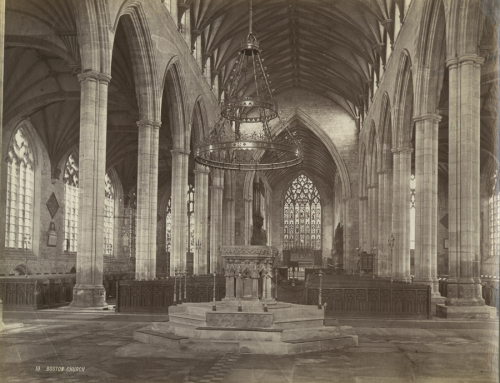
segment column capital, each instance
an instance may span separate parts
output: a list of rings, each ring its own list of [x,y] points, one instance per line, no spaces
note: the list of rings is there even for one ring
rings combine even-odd
[[[211,190],[223,190],[224,188],[224,186],[220,185],[212,185],[210,186]]]
[[[468,54],[459,55],[461,56],[451,58],[446,60],[446,66],[451,69],[454,67],[456,67],[460,64],[461,65],[469,63],[480,65],[484,64],[484,58],[481,57],[475,54],[467,53]]]
[[[368,196],[362,196],[358,198],[360,199],[358,200],[363,201],[367,201],[368,200]]]
[[[376,183],[371,184],[367,185],[367,188],[370,189],[378,188],[378,184]]]
[[[173,156],[180,155],[189,155],[190,153],[190,151],[182,149],[173,149],[170,151]]]
[[[90,79],[90,80],[99,81],[97,80],[108,83],[111,81],[111,76],[97,71],[91,71],[93,70],[85,72],[84,72],[77,75],[78,80],[81,82]]]
[[[249,198],[244,198],[244,200],[243,198],[244,202],[251,203],[253,202],[253,199]]]
[[[428,114],[424,114],[417,116],[416,115],[413,119],[414,122],[419,122],[423,121],[430,120],[437,123],[441,122],[442,116],[439,116],[441,115],[430,113],[426,113]]]
[[[161,122],[147,119],[143,119],[136,122],[136,123],[139,128],[150,126],[158,128],[161,126]]]

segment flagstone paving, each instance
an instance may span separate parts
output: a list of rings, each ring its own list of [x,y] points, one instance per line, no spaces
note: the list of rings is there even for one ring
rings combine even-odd
[[[386,382],[391,383],[418,382],[481,383],[498,382],[498,323],[490,329],[437,329],[356,327],[360,347],[290,356],[283,356],[220,354],[196,354],[138,342],[132,338],[133,331],[147,325],[148,321],[138,321],[139,316],[129,317],[118,314],[96,315],[74,314],[4,314],[4,323],[25,323],[23,327],[0,333],[0,382],[89,382],[191,382],[195,383],[232,382],[244,383],[259,382],[285,383],[316,382]]]

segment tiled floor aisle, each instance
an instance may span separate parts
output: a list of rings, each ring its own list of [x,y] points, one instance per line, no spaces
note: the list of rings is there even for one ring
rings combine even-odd
[[[9,319],[9,314],[4,319],[5,323],[24,322],[25,327],[0,333],[0,382],[190,382],[196,383],[231,382],[243,383],[252,382],[281,382],[285,383],[314,382],[381,382],[385,383],[424,382],[498,382],[498,332],[494,330],[435,330],[412,328],[356,328],[360,342],[358,348],[293,356],[273,357],[264,355],[206,354],[191,354],[133,341],[132,334],[135,329],[146,326],[144,322],[133,322],[119,315],[47,314],[41,319],[27,319],[21,315]],[[67,367],[85,367],[84,372],[68,372]],[[64,367],[65,371],[47,371],[47,367]]]

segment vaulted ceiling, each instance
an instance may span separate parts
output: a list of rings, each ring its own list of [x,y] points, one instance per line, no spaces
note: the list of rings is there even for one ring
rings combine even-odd
[[[381,22],[393,36],[393,21],[396,5],[394,0],[253,0],[253,31],[259,40],[266,67],[276,93],[282,92],[292,88],[303,88],[332,99],[344,107],[354,115],[362,105],[360,96],[366,94],[370,75],[370,65],[376,65],[379,61],[378,56],[384,43],[384,30],[380,29]],[[201,32],[205,48],[204,54],[212,56],[214,69],[221,74],[224,85],[231,73],[233,56],[247,34],[249,26],[249,0],[227,0],[219,1],[199,0],[191,2],[191,17],[194,22],[194,29]]]

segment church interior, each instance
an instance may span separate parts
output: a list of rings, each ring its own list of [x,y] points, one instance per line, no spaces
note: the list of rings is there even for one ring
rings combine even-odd
[[[0,356],[0,375],[25,377],[29,381],[229,381],[498,382],[498,333],[500,229],[499,130],[499,2],[489,0],[0,0],[0,296],[4,308],[0,347],[18,356]],[[265,360],[273,345],[254,351],[252,344],[212,353],[228,336],[225,325],[248,341],[248,328],[264,337],[279,328],[284,354]],[[306,341],[277,320],[295,314],[297,328],[319,341],[309,322],[320,319],[325,338],[307,350]],[[209,335],[221,338],[175,351],[169,345]],[[217,317],[226,306],[237,326]],[[197,304],[206,307],[206,320],[193,313]]]

